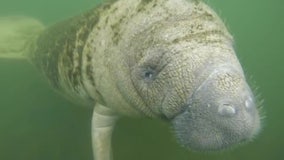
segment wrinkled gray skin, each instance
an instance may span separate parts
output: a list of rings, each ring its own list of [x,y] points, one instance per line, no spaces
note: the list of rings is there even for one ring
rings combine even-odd
[[[187,0],[117,0],[96,9],[96,20],[89,16],[88,22],[92,20],[97,22],[87,32],[88,37],[83,41],[79,34],[85,33],[86,25],[78,27],[75,38],[76,44],[70,55],[67,47],[58,53],[59,55],[55,61],[58,65],[55,70],[49,71],[47,67],[54,66],[48,63],[42,68],[59,89],[74,97],[95,105],[93,121],[93,145],[96,159],[104,160],[111,159],[110,153],[111,133],[118,115],[143,116],[158,118],[170,122],[180,144],[190,149],[206,151],[221,150],[252,139],[257,133],[260,127],[260,120],[254,97],[251,90],[247,84],[242,68],[235,54],[233,47],[233,39],[222,22],[214,12],[201,1]],[[37,56],[38,52],[35,52],[33,59],[37,61],[39,66],[43,66],[38,60],[46,58],[50,60],[53,54],[49,54],[45,57]],[[38,51],[45,47],[38,46]],[[82,51],[76,49],[80,46]],[[41,39],[47,39],[43,35]],[[72,56],[70,61],[67,57]],[[57,77],[52,74],[56,73]]]
[[[179,142],[183,145],[192,149],[201,150],[216,150],[223,149],[250,139],[256,134],[259,128],[259,118],[252,93],[246,82],[242,69],[234,52],[232,38],[216,14],[203,3],[183,0],[150,1],[144,9],[152,8],[145,12],[121,24],[121,40],[117,47],[113,45],[113,39],[109,39],[111,32],[107,29],[99,32],[98,42],[105,40],[104,46],[113,46],[111,48],[101,47],[101,53],[109,53],[108,57],[103,61],[107,63],[109,74],[102,82],[102,94],[108,106],[119,112],[126,112],[130,110],[118,107],[133,108],[140,113],[153,117],[163,117],[171,122]],[[117,4],[121,14],[125,14],[124,8],[135,8],[125,4],[123,0]],[[162,7],[151,8],[155,2]],[[131,3],[134,7],[140,1]],[[110,21],[119,19],[114,16]],[[124,102],[117,107],[119,101]],[[109,96],[113,98],[108,100]],[[121,15],[116,14],[119,18]]]

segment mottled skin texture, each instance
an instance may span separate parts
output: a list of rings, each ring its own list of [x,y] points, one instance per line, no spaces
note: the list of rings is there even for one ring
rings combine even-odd
[[[67,94],[82,101],[96,105],[93,121],[93,138],[95,157],[102,160],[110,159],[110,142],[111,132],[117,115],[144,116],[163,119],[171,123],[178,140],[184,146],[192,149],[209,151],[223,149],[250,139],[257,133],[260,127],[259,117],[252,93],[246,82],[242,69],[233,49],[233,40],[223,23],[211,9],[201,1],[188,0],[118,0],[102,5],[87,13],[49,28],[38,39],[37,48],[31,56],[34,62],[47,76],[55,88],[62,90]],[[107,139],[105,143],[101,139]]]
[[[33,53],[29,56],[33,63],[43,71],[54,88],[61,91],[78,100],[78,98],[82,102],[90,103],[92,97],[88,96],[83,85],[81,73],[82,73],[82,57],[83,49],[86,43],[89,34],[92,30],[95,25],[98,21],[99,16],[98,11],[94,9],[84,14],[56,24],[48,28],[41,33],[37,40],[36,44],[36,48]]]

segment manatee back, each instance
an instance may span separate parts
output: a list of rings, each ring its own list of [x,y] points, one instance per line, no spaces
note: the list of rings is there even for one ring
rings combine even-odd
[[[82,71],[82,55],[85,44],[89,34],[97,23],[99,15],[97,9],[93,9],[88,12],[70,19],[61,22],[47,28],[38,38],[36,44],[36,49],[29,56],[33,64],[35,64],[44,74],[47,78],[52,86],[57,90],[63,93],[72,99],[79,100],[85,103],[86,102],[88,103],[94,101],[88,95],[83,84]]]

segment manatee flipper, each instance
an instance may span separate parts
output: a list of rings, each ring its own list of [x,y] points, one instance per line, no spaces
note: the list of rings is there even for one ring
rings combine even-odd
[[[34,42],[39,34],[40,33],[45,29],[44,25],[38,21],[32,18],[21,16],[12,16],[8,17],[0,17],[0,58],[8,58],[17,59],[26,58],[27,54],[31,52],[31,48],[34,48]]]
[[[92,123],[92,140],[94,159],[97,160],[112,160],[112,153],[111,142],[112,132],[114,128],[115,124],[116,120],[117,122],[118,117],[115,112],[114,112],[110,109],[100,104],[96,104],[93,112]]]

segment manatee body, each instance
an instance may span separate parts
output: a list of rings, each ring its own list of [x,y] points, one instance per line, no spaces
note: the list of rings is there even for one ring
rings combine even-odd
[[[162,119],[171,123],[178,140],[183,146],[196,150],[210,151],[224,149],[252,139],[260,127],[259,115],[252,92],[247,84],[242,68],[233,49],[233,39],[216,13],[200,0],[118,0],[102,4],[86,13],[54,25],[43,31],[37,39],[33,51],[29,56],[32,62],[43,71],[53,86],[73,99],[95,106],[105,106],[94,114],[94,125],[109,116],[119,115],[144,116]],[[110,127],[108,131],[102,132],[93,127],[98,136],[92,140],[98,147],[93,150],[110,150],[110,144],[104,146],[103,140],[99,141],[100,133],[108,133],[110,138],[114,123],[103,123],[103,127]],[[110,154],[102,152],[97,155]]]

